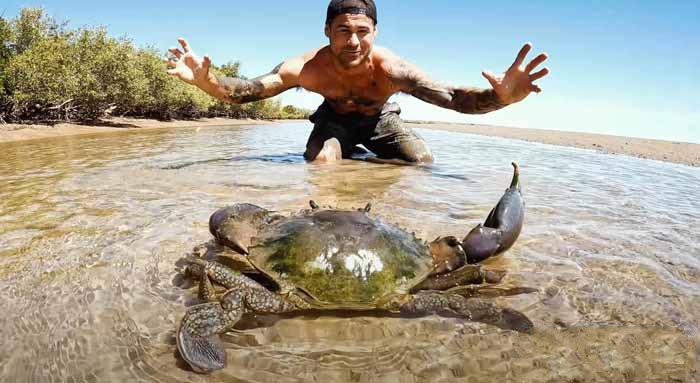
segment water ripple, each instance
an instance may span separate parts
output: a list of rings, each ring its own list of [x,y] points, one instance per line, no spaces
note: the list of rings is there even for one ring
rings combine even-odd
[[[437,160],[433,166],[411,168],[352,161],[326,166],[308,166],[301,155],[310,126],[307,122],[251,127],[164,130],[45,140],[0,145],[0,296],[5,312],[0,318],[4,347],[0,348],[0,375],[14,381],[408,381],[631,381],[656,378],[690,382],[695,348],[700,315],[700,200],[695,198],[700,182],[700,169],[570,148],[437,131],[420,131],[432,148]],[[371,200],[374,213],[428,240],[439,235],[463,236],[486,216],[510,181],[510,161],[520,163],[527,211],[525,227],[517,245],[503,257],[489,261],[489,267],[509,270],[504,283],[538,288],[539,293],[501,299],[502,303],[526,313],[538,327],[533,335],[516,334],[452,318],[427,317],[418,319],[306,317],[271,321],[223,336],[230,368],[207,378],[190,372],[175,353],[174,331],[188,304],[196,301],[195,292],[174,284],[177,260],[208,239],[207,220],[211,211],[233,202],[251,202],[285,214],[305,208],[310,198],[325,206],[361,207]]]

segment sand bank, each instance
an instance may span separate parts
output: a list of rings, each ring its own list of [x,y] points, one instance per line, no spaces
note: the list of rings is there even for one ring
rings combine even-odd
[[[587,133],[506,127],[470,124],[432,123],[412,123],[411,126],[419,128],[442,130],[528,141],[563,146],[591,149],[607,153],[627,155],[644,158],[696,166],[700,166],[700,144],[607,135]]]
[[[268,124],[272,121],[264,120],[215,118],[205,118],[193,120],[184,120],[162,121],[150,119],[120,118],[110,118],[93,125],[80,123],[60,123],[55,125],[35,124],[0,124],[0,143],[30,140],[54,137],[60,137],[131,130],[156,129],[201,127],[214,126],[233,126],[259,124]]]
[[[528,141],[563,146],[591,149],[607,153],[627,155],[696,166],[700,166],[700,144],[636,138],[586,133],[505,127],[469,124],[441,123],[410,123],[411,126],[420,128],[450,131]],[[63,123],[55,125],[31,125],[9,124],[0,125],[0,143],[56,137],[140,129],[155,129],[218,126],[231,126],[274,123],[273,121],[242,119],[211,118],[192,120],[161,121],[145,119],[121,118],[112,118],[98,125]]]

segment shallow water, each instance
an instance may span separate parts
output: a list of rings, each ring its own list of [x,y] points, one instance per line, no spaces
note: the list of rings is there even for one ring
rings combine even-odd
[[[0,301],[5,312],[0,318],[0,378],[9,381],[408,381],[515,381],[520,382],[603,381],[697,381],[698,331],[700,324],[700,169],[583,150],[437,131],[422,131],[437,159],[432,167],[403,167],[348,160],[338,165],[314,166],[304,163],[301,152],[311,125],[302,122],[266,126],[142,131],[55,139],[0,145]],[[527,222],[518,243],[505,255],[489,261],[487,267],[509,271],[503,285],[537,287],[537,293],[497,299],[497,303],[522,311],[537,325],[535,333],[524,335],[458,319],[433,316],[417,319],[307,317],[279,320],[267,318],[224,336],[230,366],[208,378],[192,373],[178,357],[173,333],[188,306],[197,303],[195,289],[182,282],[178,260],[209,239],[207,218],[216,208],[235,202],[251,202],[286,214],[306,207],[308,199],[342,208],[360,207],[371,201],[375,213],[429,240],[439,235],[462,235],[485,218],[511,179],[510,161],[521,163]]]

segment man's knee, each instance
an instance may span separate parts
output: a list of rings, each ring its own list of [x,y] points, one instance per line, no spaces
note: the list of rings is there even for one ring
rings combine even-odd
[[[342,150],[340,142],[337,138],[330,138],[321,143],[307,144],[307,149],[304,154],[305,160],[316,163],[328,163],[338,161],[342,159]]]
[[[434,159],[432,154],[426,143],[421,139],[419,139],[409,143],[404,143],[401,148],[401,154],[399,158],[407,162],[416,164],[423,163],[432,163]]]

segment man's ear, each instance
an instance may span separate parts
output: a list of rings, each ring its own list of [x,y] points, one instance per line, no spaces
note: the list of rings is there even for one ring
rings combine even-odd
[[[324,29],[324,32],[326,37],[330,38],[330,27],[327,23]]]

